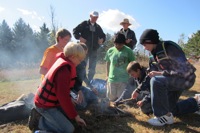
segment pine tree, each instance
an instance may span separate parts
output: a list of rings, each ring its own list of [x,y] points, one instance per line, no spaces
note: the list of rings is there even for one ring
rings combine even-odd
[[[12,56],[12,50],[11,46],[12,46],[11,44],[13,39],[13,35],[11,29],[8,25],[6,21],[4,20],[3,20],[1,25],[0,26],[0,54],[1,52],[0,61],[1,59],[0,64],[0,68],[6,68],[6,66],[10,65],[12,61],[10,57],[11,54]]]
[[[200,48],[199,50],[200,44],[200,30],[199,30],[190,37],[192,38],[189,38],[187,43],[185,45],[184,50],[186,54],[189,58],[192,57],[199,57],[200,55]]]

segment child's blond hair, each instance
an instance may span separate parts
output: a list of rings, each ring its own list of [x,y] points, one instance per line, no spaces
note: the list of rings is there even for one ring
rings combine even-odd
[[[82,61],[85,57],[86,55],[86,53],[84,49],[81,45],[78,44],[73,42],[69,42],[64,48],[63,52],[65,56],[65,57],[76,56],[80,58]]]

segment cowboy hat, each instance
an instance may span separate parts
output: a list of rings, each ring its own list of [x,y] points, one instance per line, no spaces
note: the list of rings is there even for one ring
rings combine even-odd
[[[131,25],[132,24],[128,22],[130,21],[126,18],[120,23],[120,25],[127,24]]]

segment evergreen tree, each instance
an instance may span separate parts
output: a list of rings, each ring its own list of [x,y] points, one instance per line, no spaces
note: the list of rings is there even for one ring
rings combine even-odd
[[[10,55],[12,55],[11,50],[12,52],[11,48],[12,50],[11,45],[11,43],[13,39],[13,35],[11,30],[6,21],[4,20],[3,20],[1,25],[0,26],[0,54],[1,52],[0,61],[1,59],[0,64],[0,68],[6,68],[7,65],[8,67],[9,63],[10,65],[12,61],[11,60]]]
[[[190,37],[192,38],[189,38],[187,43],[185,45],[183,49],[186,54],[189,58],[192,57],[196,57],[200,56],[200,48],[199,50],[200,44],[200,30],[199,30]]]
[[[17,57],[16,63],[19,63],[17,64],[32,62],[33,59],[35,54],[35,37],[33,33],[33,31],[29,24],[28,25],[24,22],[22,18],[21,18],[16,22],[15,22],[13,30],[14,36],[13,41],[14,53],[15,57]]]
[[[45,23],[40,27],[40,33],[39,31],[36,35],[36,45],[38,49],[38,60],[42,60],[41,59],[43,55],[43,53],[48,46],[49,48],[49,41],[48,43],[49,36],[49,32],[50,32],[48,27],[47,27]]]
[[[13,40],[13,36],[12,32],[10,28],[5,20],[3,20],[1,25],[0,26],[0,48],[5,50],[9,50],[10,48],[11,41]]]

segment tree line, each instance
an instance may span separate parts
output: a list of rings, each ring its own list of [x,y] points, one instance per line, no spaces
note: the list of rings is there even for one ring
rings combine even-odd
[[[54,28],[52,29],[48,28],[46,24],[45,23],[40,27],[40,31],[33,31],[33,30],[28,23],[27,25],[22,18],[19,18],[14,24],[12,30],[9,26],[5,20],[4,19],[0,25],[0,54],[1,52],[0,61],[0,69],[9,68],[15,68],[28,67],[32,67],[39,64],[43,56],[45,49],[51,45],[55,44],[55,30],[58,30]],[[111,45],[111,40],[112,36],[108,33],[107,34],[107,39],[104,44],[100,49],[99,56],[98,56],[100,61],[103,60],[103,53],[104,55],[106,49],[108,49],[108,48],[104,46],[108,46]]]
[[[20,18],[14,23],[13,28],[10,28],[5,19],[0,24],[0,54],[1,52],[0,61],[0,69],[10,68],[14,68],[33,67],[35,64],[38,67],[41,60],[43,56],[43,54],[46,48],[55,43],[55,31],[57,30],[54,26],[52,29],[47,27],[45,23],[40,27],[40,31],[33,31],[29,24],[25,23],[23,19],[21,18]],[[184,34],[181,35],[179,41],[178,39],[178,44],[182,47],[188,57],[195,56],[195,57],[199,57],[200,49],[199,50],[200,44],[200,29],[199,31],[198,31],[191,36],[185,44],[184,42],[184,38],[185,38]],[[108,33],[106,35],[106,40],[104,44],[100,48],[98,54],[98,61],[100,62],[104,62],[103,58],[104,58],[105,54],[108,49],[109,48],[113,46],[113,36],[115,36]]]

